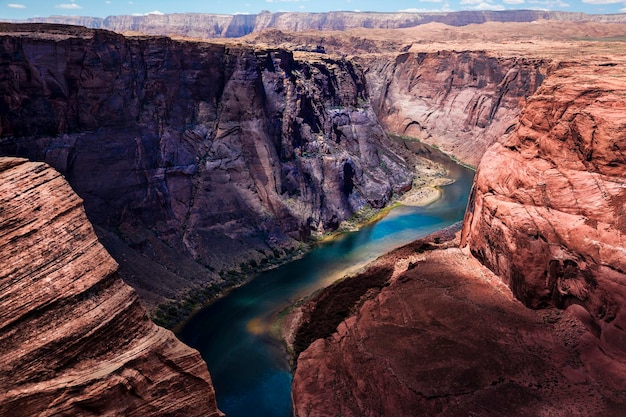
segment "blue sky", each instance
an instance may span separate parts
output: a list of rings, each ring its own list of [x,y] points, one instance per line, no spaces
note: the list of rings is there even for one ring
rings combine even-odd
[[[14,0],[4,1],[0,2],[0,19],[19,19],[37,16],[64,15],[79,15],[99,17],[124,14],[173,13],[191,12],[228,14],[241,13],[257,13],[263,10],[268,10],[273,12],[286,11],[320,12],[337,10],[356,11],[383,11],[387,12],[404,10],[419,11],[497,10],[516,9],[536,9],[570,11],[581,11],[589,13],[615,13],[626,12],[626,0],[450,0],[300,0],[212,0],[208,1],[186,0]]]

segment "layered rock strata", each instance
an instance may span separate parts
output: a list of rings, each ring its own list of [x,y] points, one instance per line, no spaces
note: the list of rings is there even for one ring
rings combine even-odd
[[[275,29],[294,32],[311,31],[345,30],[355,28],[378,28],[387,29],[413,27],[434,22],[455,26],[463,26],[488,22],[532,22],[540,20],[553,20],[571,22],[605,22],[622,23],[626,21],[626,14],[601,15],[533,10],[509,10],[507,11],[468,11],[433,13],[409,13],[405,12],[389,13],[346,12],[310,13],[297,13],[293,12],[227,15],[193,13],[171,14],[152,14],[140,16],[110,16],[104,19],[100,18],[73,16],[56,16],[32,18],[28,22],[36,22],[79,25],[97,29],[105,29],[121,32],[137,32],[154,35],[174,35],[201,38],[239,37],[269,29]]]
[[[569,313],[530,310],[517,301],[501,280],[468,253],[457,248],[458,240],[444,243],[431,238],[404,247],[380,259],[366,271],[348,279],[360,283],[373,283],[356,302],[351,291],[336,292],[334,287],[329,288],[304,307],[303,324],[295,338],[317,337],[299,356],[293,382],[294,415],[299,417],[336,415],[349,416],[500,416],[593,416],[620,415],[626,405],[623,395],[624,383],[611,378],[612,371],[589,360],[589,352],[595,347],[582,322]],[[345,311],[353,311],[331,329],[315,318],[318,308],[328,320]]]
[[[342,315],[338,322],[320,329],[313,317],[319,304],[332,316],[331,297],[322,295],[313,301],[301,316],[305,350],[299,356],[294,381],[294,407],[296,416],[347,415],[436,415],[587,416],[622,415],[626,407],[626,358],[624,334],[624,244],[626,188],[624,181],[624,120],[626,97],[622,59],[559,64],[527,103],[518,124],[504,141],[491,146],[480,164],[465,220],[459,248],[450,247],[420,254],[425,244],[419,241],[385,257],[357,278],[378,283],[347,310],[338,294]],[[383,285],[367,274],[387,275]]]
[[[406,53],[398,55],[390,64],[389,57],[368,59],[362,65],[368,68],[367,77],[370,94],[378,116],[385,129],[400,135],[415,137],[433,145],[471,165],[477,166],[487,148],[515,127],[519,113],[524,106],[527,98],[536,91],[550,71],[550,60],[534,58],[497,57],[486,52],[466,52],[440,51],[431,53]]]
[[[553,306],[569,310],[585,323],[598,344],[592,353],[602,357],[601,366],[611,363],[615,373],[610,383],[625,389],[624,368],[626,364],[625,301],[626,263],[624,234],[626,230],[626,184],[624,180],[626,139],[626,87],[623,76],[623,63],[610,62],[598,64],[565,64],[549,78],[529,101],[520,118],[519,126],[507,140],[490,148],[480,165],[466,218],[463,240],[474,256],[496,273],[510,286],[515,296],[528,306],[534,308]]]
[[[61,175],[47,165],[14,158],[0,158],[0,309],[2,316],[0,329],[0,414],[6,416],[66,416],[89,415],[162,416],[167,415],[218,416],[214,392],[206,366],[198,353],[179,342],[171,332],[154,325],[140,306],[137,295],[116,275],[117,264],[99,243],[82,207],[82,202]]]
[[[183,289],[222,280],[216,272],[266,263],[297,246],[303,240],[336,228],[343,221],[364,207],[381,208],[397,193],[410,188],[414,173],[379,125],[370,104],[362,71],[347,61],[314,54],[295,54],[280,50],[255,50],[250,47],[174,41],[168,38],[126,38],[110,32],[67,27],[5,25],[0,45],[3,62],[0,90],[6,99],[0,104],[0,153],[45,161],[63,173],[84,202],[87,213],[122,268],[122,273],[140,292],[145,300],[156,302],[177,297]]]

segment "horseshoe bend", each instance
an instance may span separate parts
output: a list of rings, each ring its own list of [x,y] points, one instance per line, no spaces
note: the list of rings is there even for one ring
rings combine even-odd
[[[329,233],[348,229],[409,194],[431,197],[447,172],[439,165],[409,150],[398,137],[424,142],[477,169],[463,223],[400,247],[295,305],[282,321],[282,333],[294,355],[292,395],[294,416],[618,416],[626,413],[625,299],[626,165],[626,27],[620,22],[555,19],[526,22],[488,21],[450,26],[438,22],[389,30],[350,21],[342,27],[295,31],[294,24],[238,34],[240,38],[191,39],[153,23],[150,35],[64,25],[0,23],[0,199],[0,299],[2,315],[0,329],[0,415],[222,415],[209,371],[199,354],[157,324],[173,327],[188,317],[191,312],[265,270],[297,258]]]

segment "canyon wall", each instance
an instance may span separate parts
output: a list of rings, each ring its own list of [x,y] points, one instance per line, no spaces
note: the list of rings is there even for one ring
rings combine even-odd
[[[0,47],[4,64],[0,70],[0,92],[5,98],[0,104],[0,153],[48,162],[62,173],[85,202],[86,211],[107,248],[121,265],[120,272],[149,305],[177,297],[189,287],[224,282],[217,272],[266,263],[293,251],[304,239],[330,231],[363,207],[382,208],[395,194],[411,187],[414,167],[407,164],[381,128],[369,101],[362,71],[349,62],[314,54],[297,55],[281,50],[255,50],[249,47],[174,41],[168,38],[126,38],[117,34],[74,27],[5,25]]]
[[[28,22],[67,24],[78,25],[98,29],[106,29],[118,32],[137,32],[154,35],[173,35],[200,38],[239,37],[269,29],[297,32],[314,31],[345,30],[356,28],[377,28],[388,29],[413,27],[433,22],[441,23],[453,26],[461,26],[491,22],[531,22],[539,20],[554,20],[572,22],[586,22],[625,23],[626,15],[622,14],[602,15],[534,10],[508,10],[506,11],[469,11],[430,13],[409,13],[405,12],[389,13],[355,12],[301,13],[293,12],[228,15],[193,13],[169,14],[151,14],[140,16],[110,16],[104,19],[100,18],[73,16],[56,16],[31,18]]]
[[[14,158],[0,158],[0,309],[2,316],[0,328],[0,414],[4,416],[56,416],[101,415],[149,416],[179,415],[213,417],[222,415],[217,409],[214,391],[208,371],[198,352],[180,343],[171,332],[154,325],[140,306],[137,294],[118,277],[116,264],[99,242],[83,210],[82,202],[61,175],[47,165]]]
[[[623,78],[623,64],[610,62],[603,64],[565,64],[549,78],[529,101],[521,116],[519,126],[507,140],[490,148],[480,165],[465,221],[463,244],[469,248],[474,256],[496,273],[510,286],[516,297],[529,307],[536,308],[551,306],[571,310],[587,325],[590,332],[597,337],[598,348],[609,358],[622,361],[626,353],[625,317],[623,308],[625,301],[626,263],[624,234],[626,230],[626,184],[624,180],[626,137],[625,130],[626,90]]]
[[[623,57],[588,62],[556,64],[535,93],[528,98],[520,117],[507,136],[488,149],[479,166],[459,242],[445,243],[437,236],[406,246],[384,257],[353,279],[376,283],[359,297],[347,300],[330,287],[304,306],[301,331],[308,335],[294,375],[294,415],[299,416],[321,416],[339,412],[343,415],[429,415],[590,416],[621,415],[626,408],[626,362],[624,322],[625,245],[622,234],[626,223],[626,186],[624,182],[626,86],[623,76]],[[324,316],[333,317],[338,306],[350,313],[329,329],[313,319],[317,308],[324,307]]]
[[[389,58],[366,58],[358,60],[367,69],[366,76],[370,95],[380,121],[387,131],[416,138],[438,147],[466,163],[476,167],[487,148],[515,128],[520,110],[524,107],[527,97],[533,94],[550,71],[550,61],[545,59],[498,57],[485,52],[464,52],[440,51],[431,53],[405,53],[398,56],[391,63]]]

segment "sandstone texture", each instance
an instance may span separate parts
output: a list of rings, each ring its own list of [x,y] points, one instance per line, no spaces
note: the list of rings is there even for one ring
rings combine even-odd
[[[0,153],[47,162],[64,174],[85,203],[86,212],[108,249],[121,265],[120,272],[150,305],[179,297],[185,289],[223,281],[217,273],[265,263],[294,250],[301,241],[337,228],[341,222],[364,207],[382,208],[396,194],[411,188],[414,168],[401,157],[402,151],[386,136],[369,102],[363,72],[349,61],[316,54],[294,53],[282,50],[172,40],[168,38],[127,38],[111,32],[50,25],[3,25],[0,48],[4,63],[0,77],[0,93],[6,98],[0,104]]]
[[[594,341],[578,318],[569,312],[530,310],[517,301],[503,282],[468,253],[457,248],[458,240],[444,243],[431,238],[404,247],[382,258],[364,272],[346,280],[353,283],[328,288],[305,307],[301,326],[294,340],[314,334],[314,340],[299,356],[293,384],[294,416],[523,416],[619,416],[626,408],[623,382],[610,378],[611,370],[590,360],[590,351],[595,350]],[[361,292],[360,297],[347,288],[357,288],[364,282],[371,284],[369,289]],[[327,326],[335,315],[340,320]]]
[[[626,22],[626,14],[599,15],[535,10],[509,10],[507,11],[468,11],[433,13],[409,13],[405,12],[389,13],[355,12],[302,13],[290,12],[275,13],[263,12],[256,14],[223,15],[194,13],[166,14],[152,14],[141,16],[110,16],[104,19],[100,18],[73,16],[57,16],[32,18],[27,22],[34,22],[78,25],[96,29],[106,29],[118,32],[131,32],[155,35],[174,35],[199,38],[225,38],[239,37],[269,29],[295,32],[312,31],[346,30],[356,28],[375,28],[388,29],[414,27],[430,23],[440,23],[452,26],[463,26],[488,22],[532,22],[540,20],[549,20],[576,23],[584,22],[621,23]]]
[[[0,309],[0,387],[0,416],[89,416],[94,415],[155,416],[219,416],[209,373],[198,353],[179,342],[171,332],[153,324],[140,306],[136,293],[118,277],[116,263],[99,243],[82,207],[82,202],[59,173],[43,163],[32,163],[22,159],[0,158]]]
[[[414,137],[433,145],[471,165],[477,166],[487,147],[514,128],[520,111],[524,106],[527,97],[533,94],[549,72],[549,60],[539,59],[497,57],[484,52],[466,52],[440,51],[431,53],[405,53],[397,56],[391,64],[388,57],[376,58],[362,64],[368,68],[367,77],[373,102],[382,125],[389,131],[401,135]]]
[[[596,355],[600,366],[609,368],[615,373],[606,382],[625,388],[626,343],[624,306],[625,302],[626,263],[624,235],[626,231],[626,184],[624,180],[626,137],[626,87],[623,63],[565,63],[546,81],[529,101],[521,116],[518,128],[505,141],[490,148],[481,162],[465,221],[463,244],[469,248],[474,256],[502,278],[511,288],[514,295],[532,309],[553,306],[570,311],[586,324],[597,345],[589,355]]]

